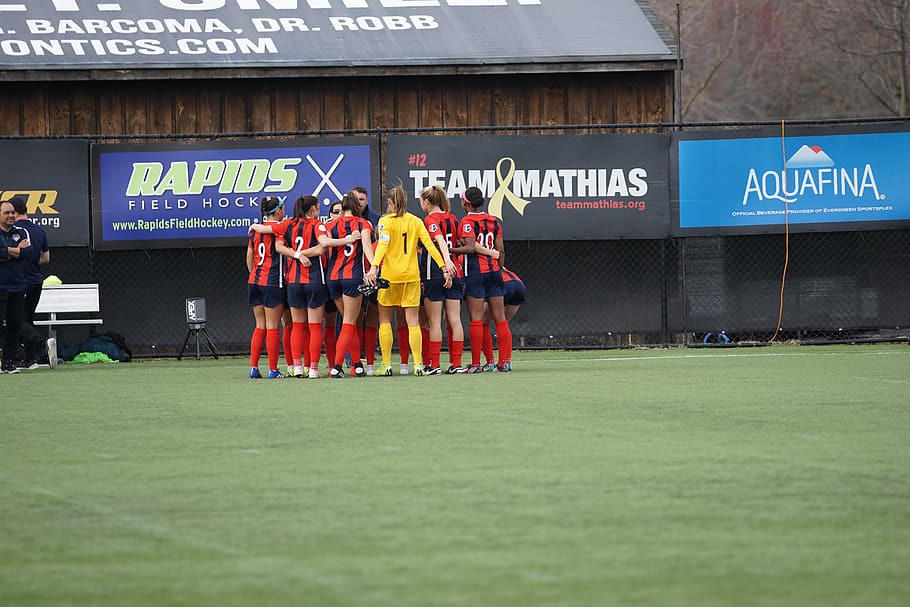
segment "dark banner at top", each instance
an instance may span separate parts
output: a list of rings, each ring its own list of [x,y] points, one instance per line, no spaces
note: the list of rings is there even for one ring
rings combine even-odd
[[[0,200],[5,201],[17,196],[25,199],[30,220],[45,229],[51,247],[66,246],[86,246],[89,242],[89,142],[85,140],[60,140],[48,141],[26,140],[0,141]]]
[[[434,184],[442,184],[453,203],[453,212],[461,215],[459,195],[468,187],[475,186],[483,191],[488,203],[486,210],[503,220],[506,239],[561,240],[597,240],[631,238],[663,238],[669,235],[668,135],[611,135],[589,136],[541,135],[537,136],[411,136],[390,137],[387,146],[387,184],[403,183],[411,199],[410,210],[419,213],[417,199],[421,189]]]
[[[95,0],[0,0],[0,70],[193,68],[369,66],[456,64],[476,65],[573,61],[616,61],[669,59],[673,56],[635,0],[321,0],[121,0],[114,2]]]

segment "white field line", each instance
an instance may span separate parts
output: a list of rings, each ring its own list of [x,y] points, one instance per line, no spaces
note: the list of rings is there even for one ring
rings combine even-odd
[[[599,357],[570,358],[522,359],[521,354],[513,356],[513,360],[518,359],[519,365],[542,364],[548,364],[558,362],[571,362],[581,360],[588,362],[617,362],[704,359],[743,358],[803,357],[860,356],[910,356],[910,347],[905,351],[855,352],[815,352],[767,353],[748,352],[744,353],[684,354],[662,354],[634,356]]]

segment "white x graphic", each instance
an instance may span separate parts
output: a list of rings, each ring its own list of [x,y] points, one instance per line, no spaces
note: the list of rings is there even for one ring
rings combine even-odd
[[[305,157],[311,165],[322,178],[321,182],[317,186],[312,194],[318,197],[323,187],[327,185],[336,195],[339,200],[344,196],[335,186],[330,179],[332,175],[344,158],[344,154],[342,153],[337,158],[335,162],[327,172],[323,172],[321,168],[309,154]]]

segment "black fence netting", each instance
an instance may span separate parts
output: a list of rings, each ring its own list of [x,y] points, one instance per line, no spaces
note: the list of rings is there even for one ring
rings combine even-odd
[[[838,341],[907,339],[910,314],[910,230],[816,233],[776,235],[675,238],[660,240],[572,241],[508,241],[506,264],[526,282],[528,302],[511,321],[517,348],[599,348],[732,343],[763,343],[769,340]],[[95,252],[85,248],[54,248],[48,271],[68,283],[91,282],[100,283],[102,327],[61,327],[59,337],[78,344],[91,331],[113,331],[123,335],[137,356],[179,354],[189,333],[185,304],[187,298],[205,297],[207,306],[206,332],[222,353],[248,352],[253,320],[246,303],[245,251],[242,247]]]
[[[910,318],[910,229],[816,232],[605,240],[507,241],[505,263],[527,283],[527,302],[511,322],[516,348],[598,348],[720,344],[743,345],[792,340],[802,343],[871,340],[907,340]],[[190,335],[185,303],[188,298],[206,298],[208,336],[224,354],[247,352],[254,320],[246,304],[246,272],[244,247],[154,249],[107,252],[78,247],[52,249],[52,260],[46,271],[69,283],[100,283],[102,326],[64,326],[58,332],[64,343],[83,341],[90,331],[121,333],[136,355],[176,355]],[[613,125],[554,125],[557,130],[605,133],[649,131],[666,132],[680,125]],[[321,133],[247,133],[234,138],[251,139],[282,136],[377,135],[381,146],[388,135],[426,129],[379,130]],[[685,125],[686,129],[768,128],[770,123]],[[446,133],[472,133],[476,128],[450,128]],[[166,135],[153,138],[188,139],[189,135]],[[533,131],[535,127],[513,127],[505,131]],[[833,121],[814,121],[801,126],[823,125]],[[124,139],[143,140],[149,137],[135,136]],[[888,119],[866,120],[865,125]]]

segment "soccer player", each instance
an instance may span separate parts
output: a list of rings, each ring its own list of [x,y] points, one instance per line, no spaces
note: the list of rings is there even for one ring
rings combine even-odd
[[[464,373],[466,369],[461,366],[464,341],[463,327],[461,321],[461,300],[463,296],[463,287],[458,264],[450,257],[449,250],[457,243],[459,223],[458,218],[450,213],[450,204],[445,191],[441,186],[435,185],[423,189],[420,194],[421,207],[427,215],[424,219],[425,227],[448,265],[452,264],[456,272],[452,279],[452,285],[448,288],[443,288],[444,278],[438,267],[432,263],[430,256],[425,256],[421,270],[423,289],[424,307],[429,327],[429,351],[427,356],[428,362],[425,372],[429,374],[440,374],[440,355],[442,340],[442,314],[444,305],[447,322],[451,330],[449,345],[449,365],[446,374]]]
[[[292,360],[291,377],[304,378],[319,378],[318,363],[322,347],[322,320],[328,295],[323,254],[324,248],[318,241],[318,236],[326,231],[325,225],[318,219],[320,201],[314,196],[309,195],[298,198],[295,202],[294,217],[276,224],[254,225],[250,230],[275,233],[277,237],[276,251],[288,258],[287,263],[286,287],[291,319],[291,336],[288,350]],[[305,373],[304,364],[309,368]]]
[[[275,250],[276,238],[273,234],[255,232],[250,232],[246,256],[246,262],[249,274],[248,283],[248,303],[252,309],[256,325],[251,339],[250,366],[249,377],[254,380],[262,377],[258,367],[263,344],[265,342],[269,364],[268,379],[284,378],[278,368],[281,341],[278,328],[282,315],[285,296],[284,289],[284,269],[281,256]],[[283,201],[276,197],[264,197],[261,201],[262,223],[277,224],[284,218]]]
[[[466,213],[460,224],[459,235],[460,245],[451,252],[464,255],[465,300],[467,304],[470,321],[469,331],[472,361],[467,373],[482,373],[481,359],[483,336],[483,323],[484,301],[488,304],[498,334],[499,360],[496,371],[506,372],[511,370],[512,339],[508,323],[505,317],[503,297],[505,293],[500,264],[504,259],[503,235],[501,225],[497,218],[480,210],[484,202],[483,194],[477,187],[470,187],[462,195],[462,207]],[[482,251],[491,252],[494,248],[500,254],[497,258]]]
[[[375,285],[381,264],[383,278],[389,281],[390,286],[379,291],[379,338],[383,364],[382,369],[377,369],[376,375],[391,375],[391,352],[393,341],[391,323],[393,307],[400,307],[404,309],[408,331],[408,340],[415,367],[415,375],[423,376],[421,333],[419,323],[420,289],[420,273],[417,257],[417,242],[423,243],[432,259],[443,271],[444,287],[450,287],[455,268],[451,261],[447,264],[431,239],[422,221],[407,211],[407,197],[400,184],[389,192],[387,214],[380,219],[378,227],[378,243],[371,267],[364,278],[367,283]]]
[[[506,293],[503,297],[506,320],[510,322],[521,306],[526,304],[526,286],[516,273],[503,266],[501,272]],[[484,367],[484,371],[495,371],[497,366],[494,360],[491,326],[492,316],[487,305],[484,310],[483,325],[483,353],[487,363]],[[511,363],[508,364],[511,370]]]
[[[334,366],[330,371],[330,378],[344,378],[343,364],[345,356],[350,351],[353,366],[353,376],[362,378],[366,372],[360,359],[361,345],[356,325],[361,313],[362,295],[357,288],[363,283],[366,263],[373,261],[372,228],[370,223],[359,216],[361,205],[354,193],[348,193],[342,198],[341,215],[327,226],[327,233],[320,236],[319,241],[323,246],[337,248],[332,257],[332,262],[329,268],[329,294],[342,316],[342,325],[336,347]]]
[[[361,338],[366,366],[366,376],[372,376],[375,372],[375,354],[378,331],[378,295],[375,293],[363,298],[362,326],[363,330]],[[367,187],[361,186],[354,186],[351,191],[359,200],[361,207],[361,215],[364,219],[368,220],[373,228],[372,240],[375,250],[376,240],[376,229],[381,215],[369,206]]]

